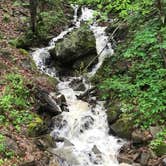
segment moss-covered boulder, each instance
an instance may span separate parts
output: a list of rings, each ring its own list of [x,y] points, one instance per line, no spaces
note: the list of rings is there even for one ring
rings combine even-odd
[[[52,50],[51,51],[52,56],[53,54],[54,59],[59,61],[64,64],[73,63],[79,59],[82,58],[90,56],[96,56],[96,45],[95,38],[92,31],[86,26],[82,26],[81,28],[75,30],[68,35],[63,39],[60,41],[58,41],[54,49]]]
[[[127,117],[121,117],[121,118],[116,121],[116,122],[111,125],[110,126],[111,130],[118,136],[122,138],[126,138],[129,139],[131,138],[131,134],[133,129],[133,123],[131,119]]]
[[[110,106],[109,107],[109,108],[106,113],[107,113],[107,118],[108,122],[110,125],[116,122],[116,119],[117,121],[121,113],[120,107],[120,103],[116,101],[114,102],[112,102]]]

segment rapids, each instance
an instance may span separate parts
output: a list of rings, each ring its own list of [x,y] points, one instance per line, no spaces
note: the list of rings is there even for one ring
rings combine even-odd
[[[56,69],[52,67],[50,68],[44,65],[44,59],[50,56],[48,51],[53,48],[57,41],[61,39],[75,28],[79,28],[82,21],[87,21],[93,19],[93,10],[86,8],[82,8],[82,15],[78,18],[77,14],[78,6],[74,8],[75,10],[73,23],[74,21],[75,26],[64,31],[58,36],[54,38],[50,41],[49,46],[44,48],[38,49],[32,54],[32,56],[38,68],[43,72],[51,76],[55,77],[59,80],[58,87],[59,92],[65,96],[68,106],[69,112],[62,112],[62,121],[59,123],[62,123],[61,127],[55,125],[54,130],[50,134],[55,138],[62,138],[67,141],[61,142],[57,142],[57,148],[54,149],[54,153],[67,162],[65,164],[61,163],[62,166],[66,165],[69,166],[96,166],[94,165],[103,166],[118,166],[122,165],[118,163],[117,158],[118,151],[122,145],[123,145],[124,141],[117,138],[108,134],[109,128],[107,122],[106,111],[103,105],[104,103],[101,101],[96,101],[96,105],[91,105],[87,102],[77,99],[77,96],[83,92],[78,91],[74,91],[69,85],[72,80],[77,78],[73,77],[65,77],[62,82],[58,77],[57,78]],[[89,77],[93,76],[100,67],[107,56],[113,54],[113,51],[111,47],[111,43],[109,43],[108,38],[105,33],[105,27],[98,26],[95,22],[89,26],[93,32],[96,39],[96,46],[97,52],[99,56],[98,58],[99,62],[88,74]],[[86,90],[92,87],[85,79],[84,82]],[[42,53],[46,57],[41,56]]]

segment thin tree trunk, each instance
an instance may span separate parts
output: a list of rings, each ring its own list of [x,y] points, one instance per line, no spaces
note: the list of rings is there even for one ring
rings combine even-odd
[[[29,0],[30,8],[31,22],[31,29],[33,33],[36,33],[36,27],[37,13],[38,0]]]

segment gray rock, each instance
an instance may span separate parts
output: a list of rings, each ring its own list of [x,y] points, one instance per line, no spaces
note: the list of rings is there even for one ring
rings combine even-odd
[[[53,116],[60,114],[62,111],[59,105],[57,104],[56,100],[45,91],[39,90],[37,94],[38,103],[39,107],[38,110],[39,112],[43,112],[49,114],[51,114]]]
[[[68,140],[65,138],[59,137],[54,140],[57,142],[61,142],[65,144],[62,146],[66,147],[69,146],[73,146],[73,144]]]
[[[51,137],[48,133],[47,135],[41,136],[35,140],[36,145],[40,148],[38,149],[45,150],[50,147],[54,147],[55,149],[56,145],[55,142],[53,138],[54,137]]]
[[[72,147],[65,147],[58,149],[48,148],[47,151],[58,156],[63,159],[67,161],[66,162],[70,165],[79,165],[79,163],[77,159],[77,157],[73,152],[73,151]]]
[[[70,87],[75,91],[85,91],[86,89],[85,85],[84,84],[82,79],[74,79],[70,82],[69,87]]]
[[[60,108],[61,108],[62,112],[64,111],[67,112],[69,111],[66,100],[65,96],[63,94],[59,94],[52,92],[48,95],[52,98],[52,99],[56,101]]]
[[[63,64],[67,64],[74,62],[78,59],[89,55],[96,55],[96,47],[95,38],[92,31],[86,26],[82,26],[81,28],[75,30],[68,35],[63,39],[62,40],[57,42],[55,47],[54,49],[50,51],[54,58],[55,59],[59,61]]]
[[[162,161],[162,166],[166,166],[166,158],[163,158]]]
[[[150,160],[150,154],[147,152],[143,152],[141,155],[140,162],[142,166],[146,166],[148,163],[149,158]]]
[[[39,55],[39,57],[42,61],[43,65],[46,65],[47,66],[51,64],[51,57],[48,51],[42,51]]]
[[[101,154],[101,152],[95,144],[92,149],[92,152],[93,150],[94,154],[98,154],[96,155]]]
[[[89,129],[94,123],[94,119],[90,116],[84,116],[86,117],[81,118],[81,123],[82,123],[81,127],[81,131],[83,131]]]

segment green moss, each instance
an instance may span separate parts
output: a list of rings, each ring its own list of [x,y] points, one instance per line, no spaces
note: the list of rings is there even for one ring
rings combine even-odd
[[[118,119],[115,123],[111,125],[111,127],[116,134],[120,137],[130,139],[131,137],[131,135],[133,127],[133,121],[129,118],[131,117],[126,116],[122,116],[122,117]]]
[[[154,150],[155,151],[157,156],[161,156],[166,155],[166,143],[163,142],[156,146],[156,149]]]

